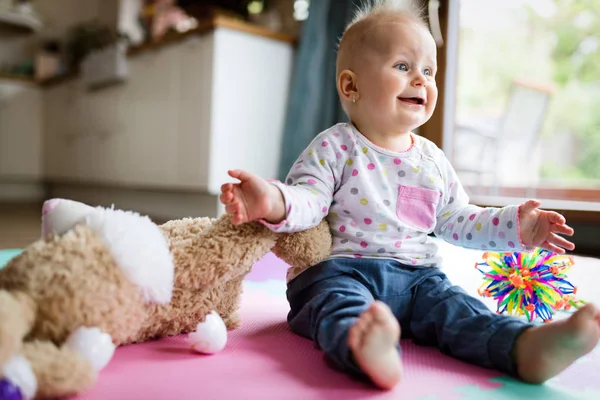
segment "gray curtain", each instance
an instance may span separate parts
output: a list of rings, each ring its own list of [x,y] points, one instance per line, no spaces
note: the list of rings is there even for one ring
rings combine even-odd
[[[285,122],[282,146],[282,154],[279,167],[279,179],[283,181],[294,162],[312,139],[322,131],[339,122],[347,121],[337,96],[335,70],[337,45],[345,27],[353,15],[356,7],[362,0],[311,0],[309,16],[303,25],[300,42],[296,58]]]

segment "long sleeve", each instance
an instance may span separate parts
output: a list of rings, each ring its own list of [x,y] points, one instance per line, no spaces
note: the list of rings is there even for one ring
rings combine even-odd
[[[450,243],[468,248],[481,249],[487,249],[495,251],[527,251],[532,250],[523,245],[520,239],[519,206],[513,205],[500,208],[489,207],[485,208],[469,204],[469,198],[458,178],[457,174],[446,157],[442,155],[439,163],[446,189],[438,208],[437,223],[434,232],[437,236]]]
[[[295,232],[315,227],[328,214],[333,198],[333,194],[336,189],[336,182],[339,182],[342,169],[339,165],[345,162],[340,151],[335,150],[345,146],[341,141],[339,136],[335,136],[326,131],[315,138],[303,152],[292,167],[286,178],[285,184],[277,181],[270,182],[281,190],[285,202],[286,216],[284,220],[276,225],[261,221],[264,225],[277,232]]]

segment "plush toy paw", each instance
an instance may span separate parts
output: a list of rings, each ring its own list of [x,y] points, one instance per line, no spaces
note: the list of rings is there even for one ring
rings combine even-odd
[[[227,341],[227,329],[225,324],[219,314],[214,311],[207,315],[204,322],[198,323],[196,330],[188,335],[187,340],[193,350],[205,354],[213,354],[223,350]]]
[[[9,360],[3,368],[0,374],[4,378],[0,378],[0,400],[14,400],[31,399],[35,396],[37,389],[37,380],[28,360],[21,356],[15,356]]]
[[[93,368],[98,371],[102,370],[110,361],[115,351],[116,347],[113,343],[110,335],[103,332],[97,327],[90,328],[86,327],[80,327],[70,334],[63,346],[80,354],[89,361]]]

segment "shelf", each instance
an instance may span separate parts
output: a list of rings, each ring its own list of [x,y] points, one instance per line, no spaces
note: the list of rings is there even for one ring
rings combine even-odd
[[[202,35],[218,28],[224,28],[252,35],[259,36],[269,39],[279,41],[295,46],[297,43],[296,38],[290,35],[273,31],[269,29],[252,23],[221,15],[215,15],[199,20],[197,27],[189,31],[182,33],[170,32],[157,41],[141,43],[128,49],[128,56],[135,56],[180,42],[194,35]],[[39,83],[43,86],[48,87],[62,83],[79,76],[79,71],[74,71],[69,73],[55,77]]]
[[[6,12],[0,12],[0,24],[4,25],[8,25],[12,27],[29,31],[34,32],[39,31],[42,27],[42,22],[37,18],[33,15],[29,14],[11,11]]]
[[[0,84],[5,83],[11,83],[32,84],[36,84],[36,82],[33,77],[24,76],[18,75],[5,74],[1,72],[0,73]]]
[[[144,52],[148,50],[153,50],[185,39],[193,35],[200,35],[218,28],[225,28],[241,32],[287,43],[295,46],[297,41],[295,37],[287,34],[273,31],[269,29],[253,23],[241,20],[228,16],[216,14],[209,17],[199,20],[197,27],[189,31],[181,33],[170,32],[160,39],[156,41],[147,42],[131,47],[128,52],[129,55],[136,55]]]

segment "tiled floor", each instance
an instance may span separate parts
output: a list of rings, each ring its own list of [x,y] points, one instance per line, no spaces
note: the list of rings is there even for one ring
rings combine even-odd
[[[41,224],[41,204],[4,204],[0,203],[0,249],[15,248],[22,248],[40,238]]]

